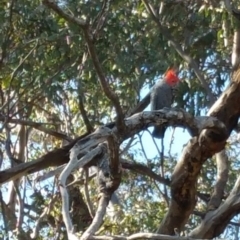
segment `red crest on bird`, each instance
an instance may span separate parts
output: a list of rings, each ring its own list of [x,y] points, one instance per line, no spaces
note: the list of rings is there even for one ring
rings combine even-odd
[[[166,71],[165,75],[166,83],[168,83],[170,85],[175,85],[180,81],[175,70],[174,69],[170,69]]]

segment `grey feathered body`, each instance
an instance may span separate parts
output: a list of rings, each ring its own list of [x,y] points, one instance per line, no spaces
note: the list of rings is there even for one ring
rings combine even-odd
[[[173,100],[173,87],[172,87],[168,84],[165,81],[165,79],[161,79],[163,80],[158,81],[154,87],[153,87],[150,98],[151,98],[151,110],[159,110],[165,107],[171,107]],[[153,137],[158,138],[163,138],[166,130],[167,126],[166,124],[162,124],[164,125],[154,127],[154,129],[152,133]]]

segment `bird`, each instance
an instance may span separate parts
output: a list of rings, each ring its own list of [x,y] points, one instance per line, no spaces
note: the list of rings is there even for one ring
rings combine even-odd
[[[150,94],[151,111],[152,110],[159,110],[165,107],[171,107],[171,106],[173,102],[176,89],[179,82],[180,81],[178,77],[176,72],[172,69],[170,69],[166,71],[165,76],[156,83],[153,88]],[[159,126],[155,126],[153,132],[152,131],[152,136],[156,138],[163,139],[167,126],[167,124],[163,124]]]

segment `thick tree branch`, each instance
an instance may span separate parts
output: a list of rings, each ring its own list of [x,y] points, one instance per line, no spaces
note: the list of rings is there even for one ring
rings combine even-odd
[[[130,237],[120,236],[91,236],[87,239],[90,240],[138,240],[142,239],[155,240],[208,240],[206,239],[192,238],[188,237],[174,236],[165,235],[161,234],[147,233],[138,233],[134,234],[129,236]],[[215,239],[218,240],[222,240],[220,239]]]
[[[5,170],[0,172],[0,184],[21,176],[25,174],[29,174],[46,168],[50,166],[59,166],[69,162],[69,150],[74,151],[75,149],[77,156],[81,157],[86,154],[87,150],[96,147],[100,143],[104,142],[112,134],[118,135],[118,130],[113,122],[111,123],[99,128],[93,133],[89,135],[85,135],[75,140],[68,145],[60,149],[56,149],[37,160],[23,164],[21,164],[13,168]],[[186,128],[195,136],[199,134],[204,129],[210,129],[214,130],[221,129],[224,133],[225,126],[215,118],[209,117],[199,117],[195,118],[183,110],[171,109],[166,108],[158,111],[145,112],[138,113],[124,120],[127,130],[125,136],[119,136],[119,141],[120,143],[142,130],[150,126],[158,125],[169,122],[169,125],[181,126]]]
[[[88,153],[78,161],[78,156],[74,150],[74,148],[71,149],[70,157],[70,161],[69,162],[62,172],[59,177],[59,183],[60,191],[62,198],[62,209],[63,221],[64,221],[69,239],[72,239],[69,237],[74,235],[74,231],[72,222],[69,213],[69,200],[67,188],[66,183],[67,178],[75,168],[78,164],[78,162],[81,163],[81,167],[85,166],[88,162],[101,155],[106,148],[104,146],[100,146],[91,151],[88,151]]]
[[[229,172],[228,165],[228,158],[225,151],[224,150],[216,154],[217,173],[217,181],[214,187],[213,193],[210,200],[208,204],[208,210],[213,210],[218,208],[222,201],[222,199],[224,195],[224,191],[228,178],[228,170]]]
[[[171,192],[172,198],[168,212],[157,231],[166,234],[174,234],[174,227],[181,230],[195,206],[196,200],[196,185],[198,176],[203,163],[214,154],[224,149],[225,143],[228,136],[237,124],[240,113],[240,104],[239,106],[240,96],[239,94],[240,90],[240,69],[239,69],[232,74],[232,82],[228,88],[214,104],[209,111],[208,115],[215,117],[223,122],[226,126],[227,130],[227,134],[213,131],[211,130],[205,130],[200,134],[199,138],[195,137],[191,139],[186,147],[180,160],[177,164],[173,173],[172,177]]]
[[[88,133],[90,133],[94,131],[94,129],[90,122],[86,111],[84,105],[84,88],[83,90],[81,80],[83,73],[84,66],[85,64],[87,59],[88,53],[84,53],[82,57],[82,61],[79,67],[79,73],[78,88],[78,106],[83,120],[86,127]]]
[[[88,118],[87,113],[84,107],[83,100],[83,98],[81,94],[79,94],[78,97],[78,104],[81,115],[85,125],[88,133],[90,133],[94,131],[94,129],[91,124]]]
[[[108,137],[107,141],[108,143],[109,161],[109,165],[111,173],[113,176],[117,174],[118,174],[119,170],[119,144],[116,136],[112,135],[113,136]]]
[[[123,118],[124,120],[124,115],[121,107],[120,104],[118,96],[112,91],[104,75],[103,70],[99,61],[94,44],[93,45],[93,40],[90,34],[88,29],[83,29],[85,38],[87,43],[88,49],[93,62],[95,68],[99,78],[101,86],[105,94],[112,102],[115,108],[117,115],[117,125],[119,126],[119,130],[120,132],[124,130],[124,123]]]
[[[199,138],[195,137],[189,142],[185,150],[181,159],[178,163],[174,171],[172,179],[172,200],[170,204],[169,212],[163,221],[160,230],[169,234],[174,234],[174,228],[181,229],[195,205],[196,187],[195,187],[198,174],[204,161],[215,153],[223,149],[227,136],[235,126],[240,112],[240,107],[238,103],[240,102],[240,87],[238,83],[240,79],[238,72],[233,73],[233,82],[209,111],[209,115],[221,119],[226,125],[228,131],[226,135],[223,127],[221,127],[222,124],[217,122],[216,118],[211,118],[211,123],[209,127],[206,123],[208,118],[203,119],[205,124],[202,123],[201,118],[195,119],[183,111],[169,111],[169,109],[165,109],[153,112],[145,112],[136,114],[124,121],[128,130],[126,135],[119,141],[123,141],[148,126],[155,124],[161,124],[169,120],[171,124],[177,124],[187,126],[196,136],[199,132],[199,129],[207,128],[210,130],[204,130]],[[0,182],[2,183],[19,176],[23,174],[28,174],[50,166],[54,166],[61,165],[69,161],[69,151],[77,140],[76,140],[69,145],[61,149],[54,150],[39,160],[25,164],[21,164],[17,167],[0,172]],[[90,147],[102,141],[101,138],[103,135],[94,133],[82,138],[79,142],[80,146],[80,151],[84,151],[85,147]],[[110,128],[106,132],[117,134],[115,128],[115,124],[107,124],[105,128]],[[218,125],[218,127],[214,127],[214,121]],[[167,216],[174,216],[171,219]],[[105,133],[105,138],[109,135]]]

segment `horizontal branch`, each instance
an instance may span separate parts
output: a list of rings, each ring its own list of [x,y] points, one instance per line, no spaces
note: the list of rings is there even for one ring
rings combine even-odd
[[[122,168],[125,169],[131,170],[137,173],[142,175],[147,176],[156,181],[165,185],[170,185],[170,180],[166,178],[164,178],[154,172],[148,167],[142,164],[121,160]]]
[[[159,240],[208,240],[206,239],[192,238],[188,237],[174,236],[165,235],[161,234],[151,233],[137,233],[128,237],[122,236],[92,236],[87,239],[90,240],[137,240],[142,239]],[[216,240],[218,240],[217,238]]]
[[[177,126],[187,128],[190,133],[193,136],[200,134],[202,130],[207,129],[217,129],[223,132],[223,135],[226,132],[225,125],[218,120],[217,118],[205,116],[199,117],[194,117],[182,109],[175,109],[166,108],[156,111],[147,111],[135,114],[125,120],[125,124],[127,128],[127,135],[130,134],[131,136],[136,133],[150,126],[154,126],[168,123],[169,126]]]
[[[60,139],[64,139],[68,141],[72,141],[72,139],[65,134],[63,133],[58,132],[48,128],[44,127],[44,125],[51,125],[55,126],[57,124],[51,123],[44,123],[36,122],[25,120],[13,118],[9,118],[7,119],[2,115],[0,115],[0,121],[8,123],[16,124],[25,126],[29,126],[34,128],[40,131],[55,137]]]
[[[40,159],[30,162],[21,164],[13,168],[5,170],[0,172],[0,184],[34,172],[39,171],[50,166],[59,166],[68,162],[69,160],[69,151],[75,151],[75,154],[82,157],[89,151],[100,143],[104,142],[112,133],[118,136],[118,130],[114,123],[112,123],[98,128],[95,132],[77,139],[68,145],[62,148],[53,150],[54,151],[48,153]],[[167,122],[170,125],[181,126],[186,128],[195,136],[199,134],[204,129],[211,129],[220,132],[225,132],[225,126],[215,118],[211,117],[193,117],[188,113],[183,110],[171,109],[166,108],[158,111],[149,111],[138,113],[126,119],[125,118],[126,132],[119,137],[119,142],[122,142],[128,138],[150,126],[159,125]]]

